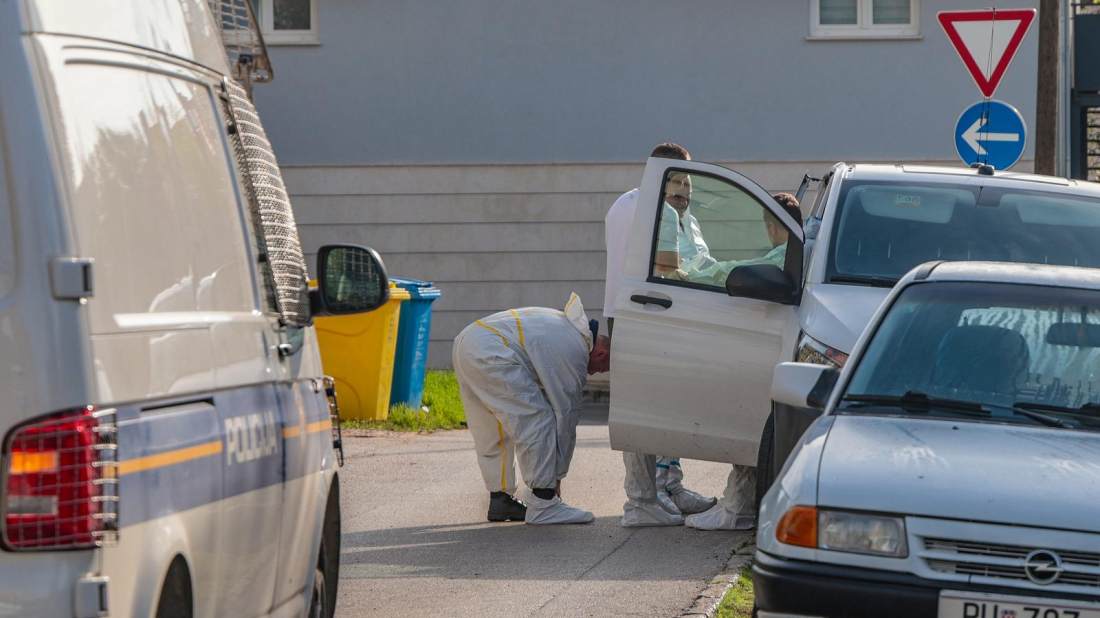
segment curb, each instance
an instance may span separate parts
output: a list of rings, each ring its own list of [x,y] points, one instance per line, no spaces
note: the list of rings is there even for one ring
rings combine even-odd
[[[720,603],[729,589],[735,585],[745,567],[752,563],[752,552],[756,549],[754,544],[738,549],[730,559],[721,573],[709,581],[707,586],[696,598],[692,605],[678,614],[677,618],[699,617],[713,618]]]

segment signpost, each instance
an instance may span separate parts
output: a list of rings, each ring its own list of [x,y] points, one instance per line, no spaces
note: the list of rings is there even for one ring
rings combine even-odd
[[[959,118],[954,133],[955,148],[962,160],[968,164],[976,162],[987,163],[998,169],[1007,169],[1019,161],[1026,143],[1026,126],[1021,115],[1014,107],[1001,101],[991,100],[1036,16],[1036,9],[978,10],[939,12],[937,18],[966,68],[985,99],[968,107]]]
[[[955,148],[961,159],[969,165],[976,162],[988,164],[999,170],[1004,170],[1013,166],[1022,156],[1026,142],[1026,128],[1022,116],[1012,105],[996,100],[989,100],[975,103],[965,110],[956,124],[954,135]]]

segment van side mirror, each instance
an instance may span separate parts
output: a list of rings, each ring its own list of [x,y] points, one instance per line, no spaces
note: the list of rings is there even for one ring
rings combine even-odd
[[[327,245],[320,248],[317,259],[318,287],[311,292],[311,307],[315,316],[340,315],[368,312],[379,308],[389,300],[390,292],[388,279],[382,260],[374,250],[356,245]]]
[[[772,390],[771,395],[773,401],[790,406],[802,408],[824,409],[839,378],[840,372],[832,367],[808,363],[784,362],[776,366],[773,372]]]
[[[726,291],[729,296],[749,298],[783,304],[796,305],[800,303],[802,294],[804,242],[792,236],[787,241],[784,268],[771,264],[753,264],[738,266],[732,269],[726,279]]]
[[[728,295],[755,299],[786,304],[795,304],[796,290],[783,270],[777,266],[770,264],[756,264],[735,267],[729,274],[726,281],[726,288]]]

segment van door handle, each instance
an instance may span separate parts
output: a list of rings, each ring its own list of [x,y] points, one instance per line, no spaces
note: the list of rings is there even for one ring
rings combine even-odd
[[[644,295],[632,295],[630,298],[631,302],[642,304],[655,304],[664,308],[670,308],[673,304],[671,299],[662,298]]]

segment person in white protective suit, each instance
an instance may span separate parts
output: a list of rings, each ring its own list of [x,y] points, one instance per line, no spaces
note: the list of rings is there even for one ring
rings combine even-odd
[[[683,514],[705,511],[716,503],[716,499],[705,497],[684,487],[682,483],[683,474],[677,456],[658,456],[623,451],[625,471],[624,486],[628,499],[624,506],[623,525],[628,527],[641,526],[664,526],[684,524]],[[624,272],[627,245],[638,198],[638,189],[632,189],[618,198],[605,217],[605,239],[607,255],[605,283],[604,315],[607,319],[608,334],[613,340],[614,306]],[[655,148],[649,156],[690,161],[690,156],[686,150],[674,143],[662,143]],[[688,243],[690,239],[677,237],[676,243]],[[675,225],[675,217],[669,221]]]
[[[756,468],[751,466],[733,465],[722,497],[716,505],[704,512],[686,517],[685,525],[701,530],[748,530],[756,527]],[[723,280],[735,266],[757,264],[772,264],[782,269],[785,260],[788,233],[775,217],[765,211],[764,223],[772,248],[764,257],[734,262],[719,263],[718,278]],[[791,217],[801,224],[803,220],[797,198],[789,193],[780,193],[772,196]]]
[[[452,360],[485,486],[490,493],[488,521],[524,521],[528,524],[561,524],[594,522],[593,513],[565,504],[560,498],[561,481],[568,473],[575,446],[582,389],[589,374],[608,370],[610,351],[606,337],[597,337],[598,323],[587,319],[580,298],[573,293],[563,311],[530,307],[497,313],[472,323],[456,337]],[[524,482],[528,487],[525,504],[514,497],[516,490],[514,459],[518,459]]]

